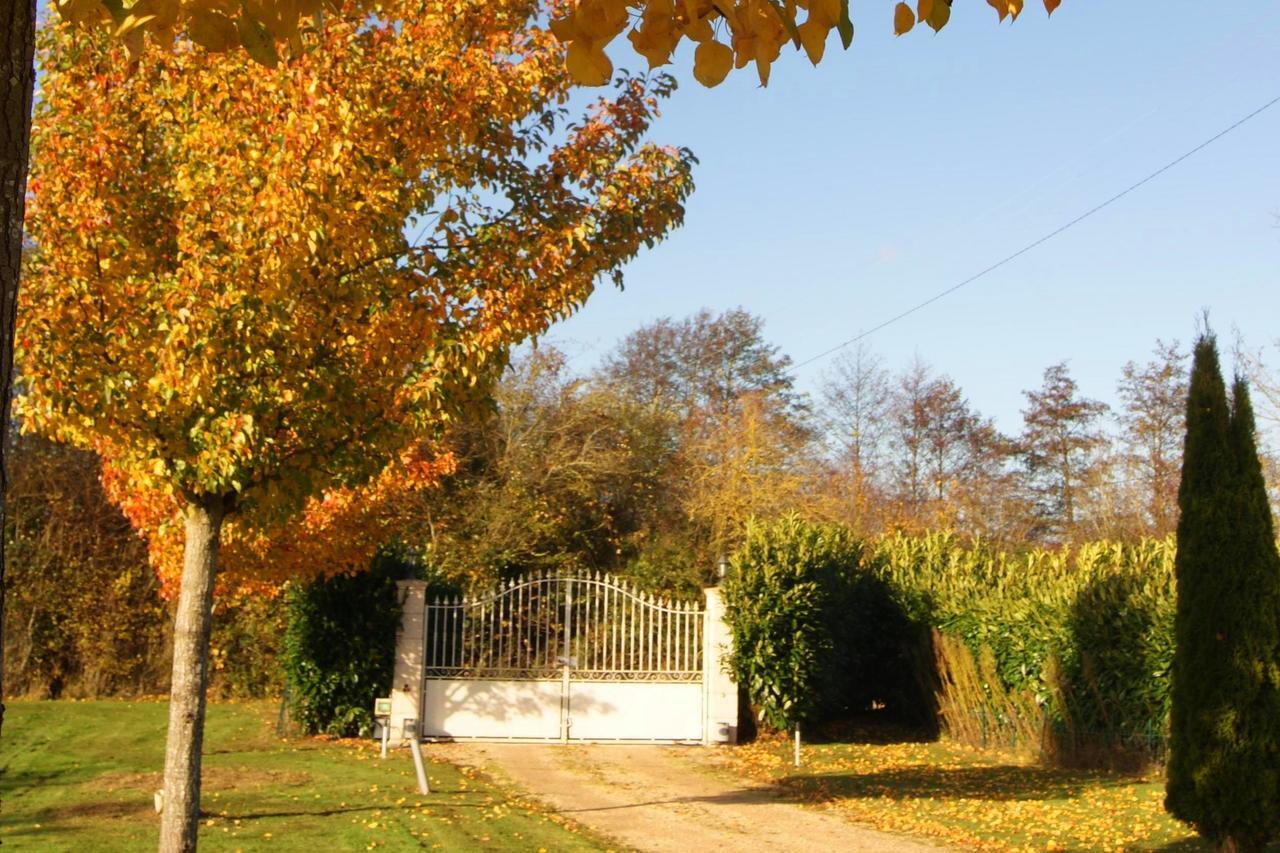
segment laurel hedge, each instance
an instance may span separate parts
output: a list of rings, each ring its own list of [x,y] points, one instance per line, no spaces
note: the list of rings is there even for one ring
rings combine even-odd
[[[819,652],[820,663],[804,670],[805,677],[770,675],[768,657],[775,645],[739,645],[735,665],[752,701],[772,720],[774,707],[802,707],[801,719],[817,722],[876,707],[922,722],[935,722],[961,741],[1033,751],[1069,762],[1109,763],[1162,757],[1167,728],[1174,600],[1172,540],[1147,540],[1131,544],[1096,542],[1069,549],[1002,552],[946,532],[915,536],[896,534],[863,543],[831,525],[813,525],[794,517],[767,524],[754,523],[734,561],[725,593],[736,638],[760,635],[759,621],[794,598],[796,582],[806,571],[779,571],[777,560],[815,551],[800,546],[816,536],[840,543],[838,565],[822,564],[814,599],[804,606],[805,622],[789,617]]]
[[[393,678],[396,633],[401,615],[395,580],[411,575],[414,569],[392,554],[376,557],[367,571],[318,577],[304,584],[291,584],[286,593],[287,626],[282,643],[281,661],[288,689],[290,715],[305,732],[344,736],[368,736],[373,732],[372,700],[386,691]]]

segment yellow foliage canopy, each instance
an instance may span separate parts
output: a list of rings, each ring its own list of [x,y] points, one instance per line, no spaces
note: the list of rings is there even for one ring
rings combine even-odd
[[[609,82],[614,67],[605,50],[624,31],[636,53],[646,58],[651,69],[667,64],[683,38],[695,42],[694,75],[705,86],[716,86],[731,70],[754,62],[762,85],[767,85],[771,66],[788,41],[816,64],[822,59],[828,37],[834,29],[847,50],[854,36],[848,0],[552,0],[542,5],[555,35],[569,46],[564,61],[576,82],[598,87]],[[55,0],[54,5],[69,19],[79,22],[107,22],[137,50],[147,30],[168,44],[180,32],[213,52],[241,46],[259,63],[274,66],[279,60],[281,44],[297,55],[301,50],[300,23],[332,4],[325,0],[138,0],[130,5],[122,0]],[[938,31],[949,22],[952,0],[918,0],[915,11],[906,2],[898,2],[892,15],[895,34],[904,35],[919,21]],[[437,0],[429,5],[435,15],[464,15],[466,8],[484,0]],[[987,0],[1002,21],[1021,15],[1025,0]],[[1050,15],[1062,0],[1042,0]],[[366,1],[356,4],[373,12],[373,4]],[[333,8],[348,8],[334,0]]]
[[[419,488],[448,467],[431,458],[432,443],[450,423],[479,406],[513,344],[540,333],[581,305],[598,281],[680,222],[690,185],[690,153],[643,143],[669,79],[625,80],[575,125],[565,125],[562,105],[572,84],[555,36],[530,25],[538,4],[508,0],[446,5],[410,0],[382,4],[376,23],[360,12],[332,16],[301,33],[302,53],[274,70],[186,46],[170,51],[143,44],[133,70],[109,39],[56,26],[42,36],[42,100],[35,117],[28,225],[36,250],[23,290],[17,339],[24,426],[101,453],[110,489],[136,524],[151,533],[165,575],[177,576],[177,508],[205,496],[217,497],[236,510],[227,537],[227,563],[250,569],[259,533],[306,506],[317,532],[340,500],[375,509],[379,489]],[[271,564],[270,573],[286,574],[305,560]]]

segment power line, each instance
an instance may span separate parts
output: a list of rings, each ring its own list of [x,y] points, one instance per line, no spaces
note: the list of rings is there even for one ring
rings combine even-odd
[[[1273,106],[1280,102],[1279,95],[1217,133],[1106,200],[971,276],[859,334],[791,367],[790,373],[822,359],[887,327],[913,314],[993,272],[1061,234],[1128,195],[1235,130]]]

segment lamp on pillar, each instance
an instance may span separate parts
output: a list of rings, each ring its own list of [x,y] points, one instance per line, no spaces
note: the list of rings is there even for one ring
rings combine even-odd
[[[719,560],[717,566],[719,582],[723,582],[726,576],[728,565],[727,559],[722,555]]]

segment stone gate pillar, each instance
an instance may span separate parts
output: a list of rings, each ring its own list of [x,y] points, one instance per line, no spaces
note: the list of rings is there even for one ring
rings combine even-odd
[[[705,699],[704,744],[736,744],[738,725],[738,692],[736,683],[727,668],[726,660],[732,649],[732,636],[725,618],[725,605],[718,587],[704,588],[705,608],[703,642],[703,683]]]
[[[400,738],[417,737],[421,730],[420,712],[423,683],[426,581],[403,580],[396,583],[402,611],[400,627],[397,632],[394,673],[390,694],[392,705],[389,733],[393,743]],[[405,731],[405,720],[417,720],[417,731]]]

